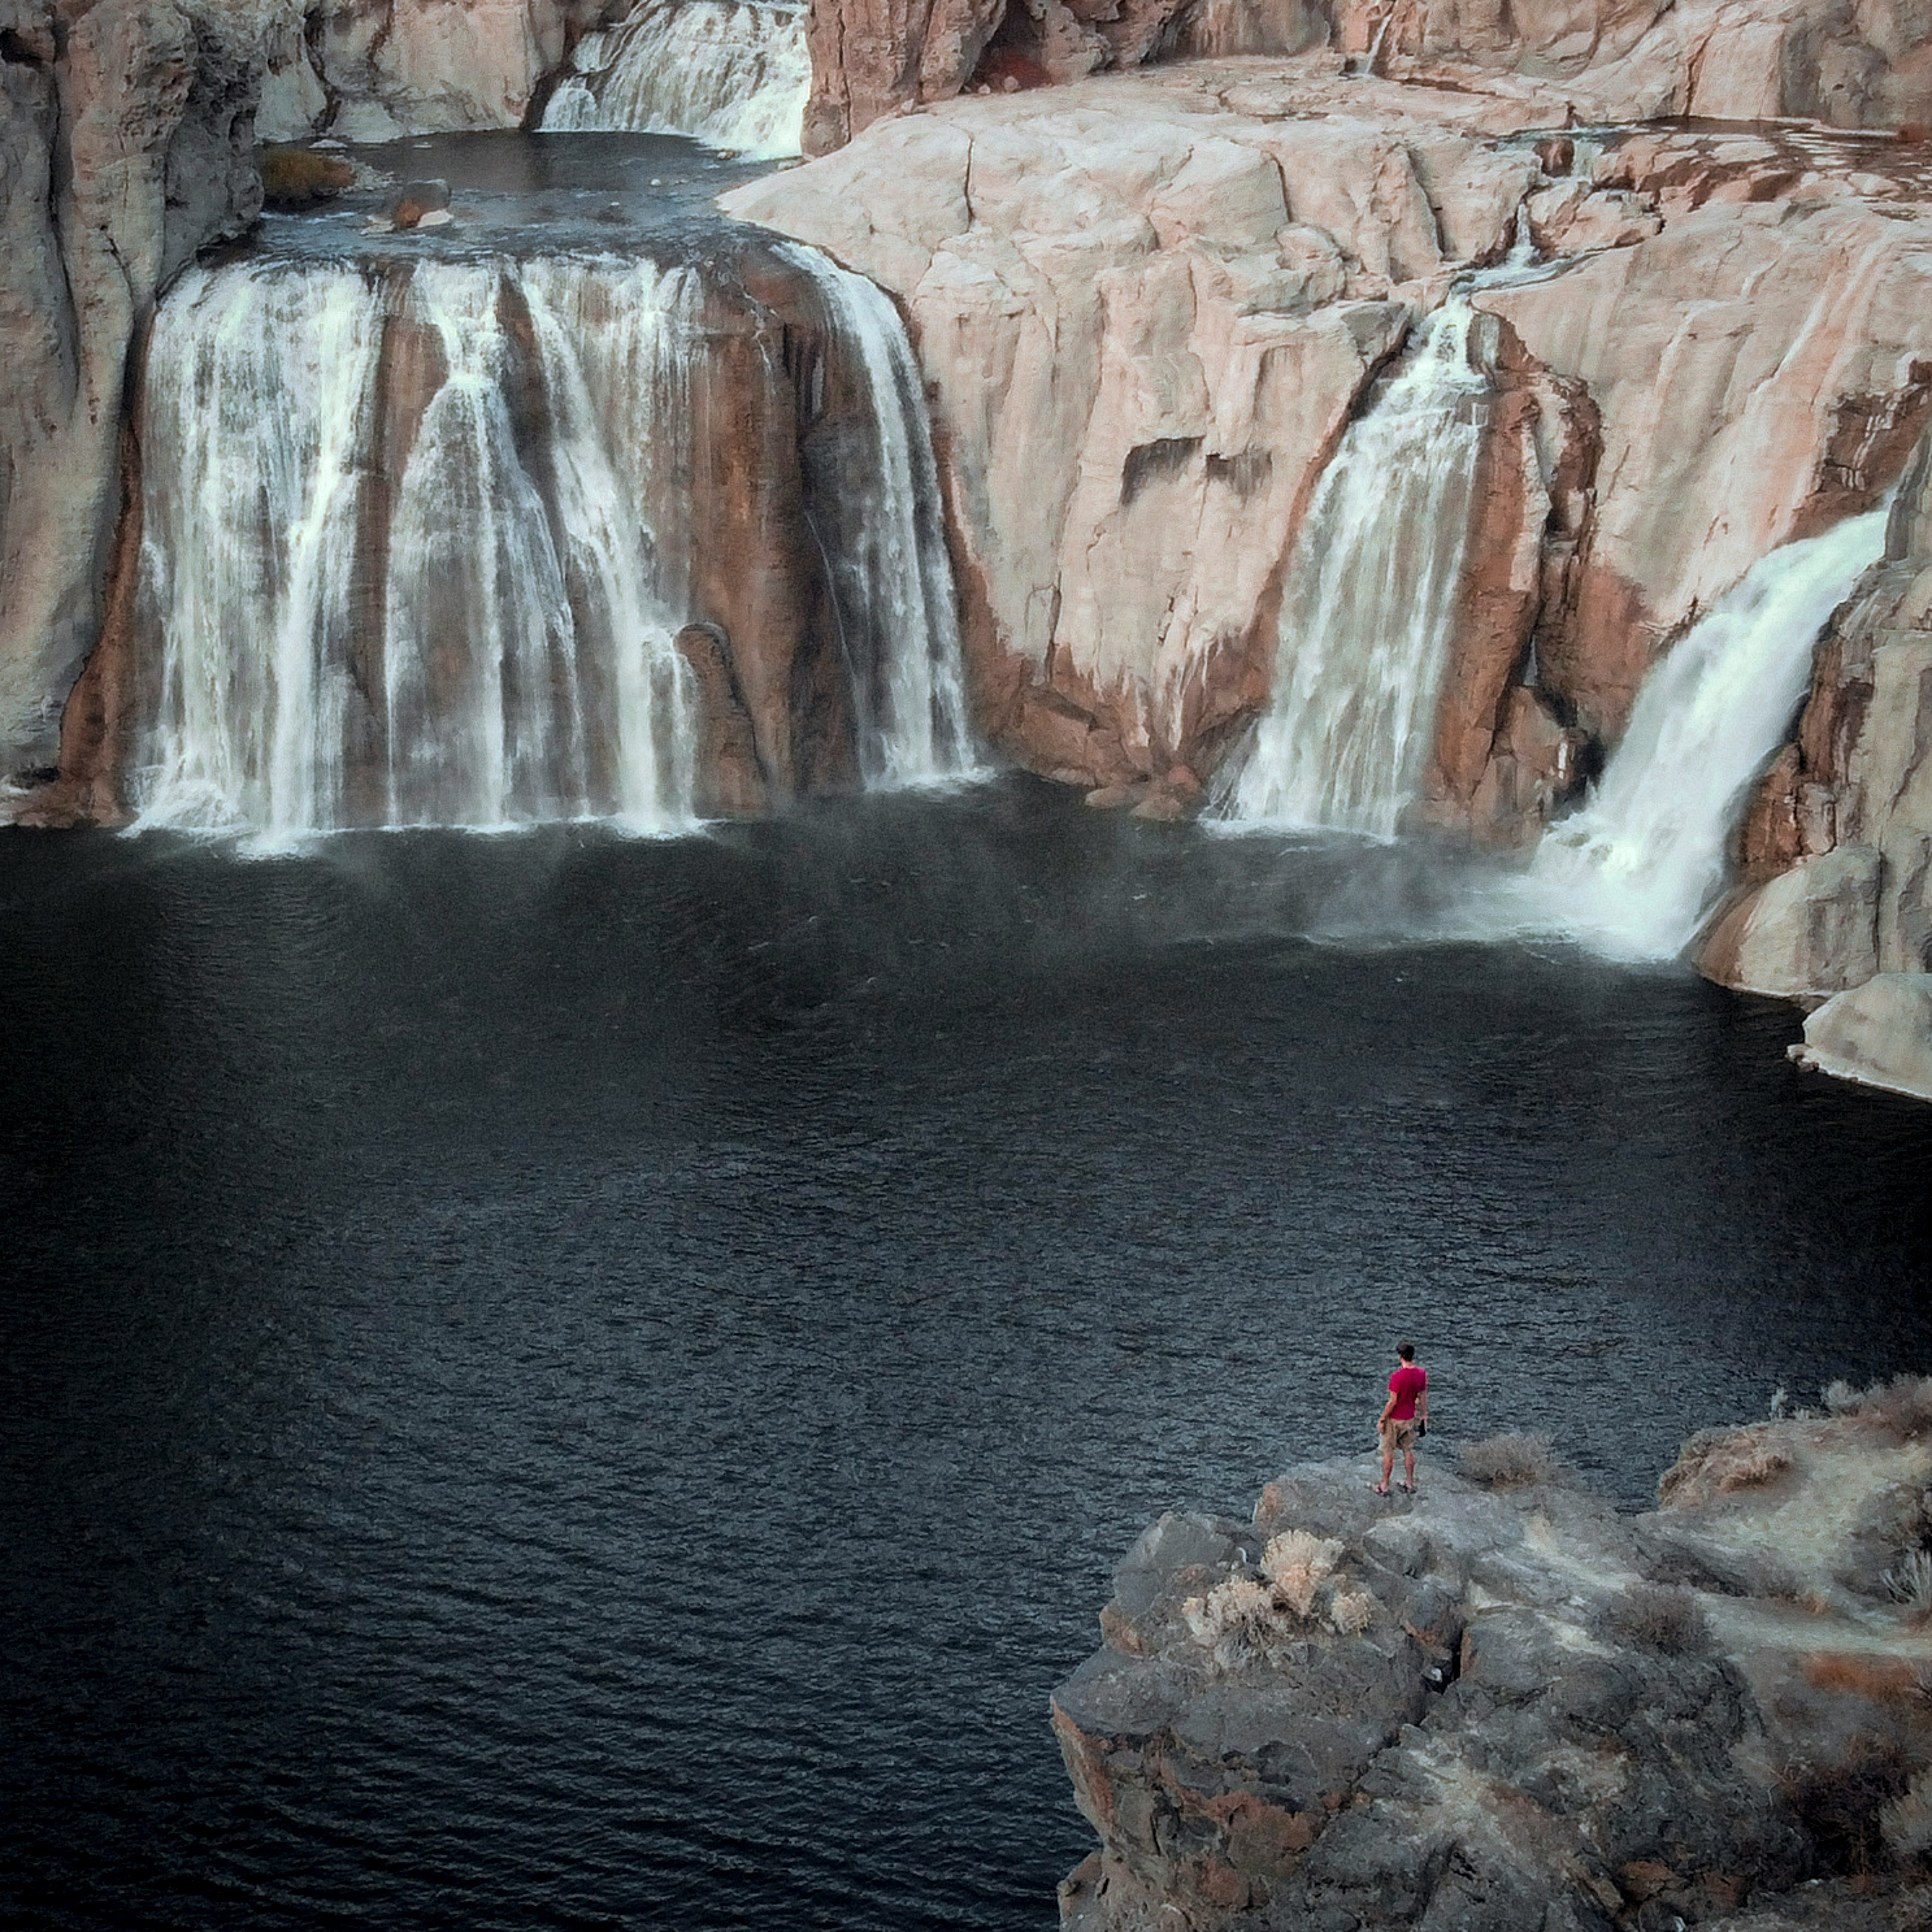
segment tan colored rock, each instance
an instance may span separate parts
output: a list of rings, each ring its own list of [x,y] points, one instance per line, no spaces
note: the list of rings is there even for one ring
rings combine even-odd
[[[1507,319],[1531,356],[1557,374],[1582,382],[1601,414],[1601,452],[1592,527],[1579,561],[1574,609],[1564,625],[1538,633],[1544,682],[1592,730],[1615,737],[1658,645],[1775,547],[1880,502],[1932,408],[1932,361],[1923,318],[1932,310],[1932,264],[1912,228],[1853,202],[1709,203],[1672,222],[1654,238],[1588,258],[1562,278],[1478,296],[1478,307]]]
[[[164,283],[206,242],[245,229],[261,206],[252,158],[254,94],[271,36],[271,8],[250,0],[103,0],[89,9],[55,8],[44,0],[5,0],[0,8],[0,776],[51,764],[61,706],[101,625],[104,573],[116,508],[124,382],[130,347]]]
[[[1036,769],[1104,787],[1214,758],[1264,698],[1282,562],[1316,478],[1364,386],[1460,260],[1501,252],[1535,160],[1469,130],[1470,102],[1370,85],[1391,120],[1339,112],[1365,99],[1324,65],[1242,62],[1145,70],[1042,94],[964,100],[879,124],[844,152],[728,196],[731,211],[802,237],[883,283],[904,306],[929,385],[944,476],[961,553],[962,605],[985,728]]]
[[[1804,1043],[1789,1048],[1790,1056],[1801,1067],[1932,1102],[1932,975],[1892,973],[1876,976],[1826,1003],[1806,1019]]]
[[[1840,992],[1870,977],[1878,964],[1877,928],[1882,869],[1881,856],[1870,847],[1841,846],[1829,853],[1811,858],[1746,892],[1720,916],[1700,953],[1700,970],[1708,977],[1736,990],[1792,998],[1817,998]]]

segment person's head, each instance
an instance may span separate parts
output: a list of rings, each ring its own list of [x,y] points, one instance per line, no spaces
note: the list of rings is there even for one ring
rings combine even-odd
[[[1412,1364],[1415,1355],[1415,1346],[1412,1342],[1406,1341],[1397,1344],[1396,1352],[1400,1360],[1405,1364]]]

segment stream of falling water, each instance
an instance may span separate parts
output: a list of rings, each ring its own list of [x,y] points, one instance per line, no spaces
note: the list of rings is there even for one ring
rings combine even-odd
[[[839,334],[857,347],[872,406],[857,427],[867,443],[853,466],[880,480],[869,500],[849,504],[848,527],[829,542],[820,529],[852,688],[857,701],[861,766],[868,782],[890,784],[927,782],[964,774],[972,759],[955,592],[946,546],[936,466],[926,423],[922,382],[896,310],[874,284],[802,247],[784,243],[776,252],[815,274]],[[836,514],[839,493],[827,491],[822,500]]]
[[[140,608],[160,666],[151,726],[129,777],[140,824],[248,830],[273,842],[352,825],[491,826],[596,816],[661,832],[696,819],[701,720],[694,676],[673,640],[694,608],[696,528],[688,497],[694,385],[710,382],[704,270],[613,256],[389,262],[282,260],[191,270],[158,315],[146,380]],[[806,506],[836,610],[860,773],[879,785],[965,775],[972,764],[953,597],[922,391],[896,313],[875,288],[800,247],[784,256],[813,279],[828,317],[827,350],[856,379],[860,404],[806,439]]]
[[[755,158],[778,158],[799,154],[812,76],[805,34],[807,9],[772,0],[647,0],[617,25],[586,35],[574,52],[572,72],[560,82],[545,110],[541,127],[544,133],[608,130],[684,134],[714,147]]]
[[[1459,295],[1430,316],[1401,371],[1349,428],[1322,475],[1290,565],[1282,604],[1272,698],[1226,810],[1234,820],[1394,835],[1427,746],[1456,604],[1486,378],[1470,365],[1468,342],[1474,311]]]
[[[598,814],[658,831],[692,821],[696,720],[692,682],[651,585],[656,539],[637,513],[656,452],[638,427],[667,413],[682,380],[692,277],[640,261],[559,264],[424,261],[400,277],[351,264],[288,262],[192,270],[158,315],[146,383],[142,596],[163,636],[159,715],[136,783],[142,824],[248,826],[274,838],[359,823],[486,826]],[[598,394],[572,306],[598,286],[602,326],[638,385],[630,394]],[[382,362],[410,364],[422,394],[416,420],[382,389]],[[520,411],[543,416],[541,452]],[[604,433],[625,412],[628,434]]]
[[[1750,784],[1784,740],[1808,684],[1815,643],[1832,614],[1883,551],[1887,512],[1880,511],[1847,520],[1824,534],[1773,550],[1688,632],[1645,680],[1624,735],[1589,804],[1545,834],[1527,875],[1511,892],[1534,923],[1572,932],[1595,950],[1615,958],[1673,959],[1689,946],[1725,876],[1726,842]]]

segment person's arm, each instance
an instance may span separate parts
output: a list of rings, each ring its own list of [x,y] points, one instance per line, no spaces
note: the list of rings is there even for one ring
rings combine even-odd
[[[1425,1370],[1422,1389],[1419,1393],[1416,1412],[1419,1420],[1426,1424],[1428,1419],[1428,1381]]]
[[[1376,1426],[1378,1432],[1382,1426],[1390,1418],[1396,1405],[1396,1396],[1391,1390],[1378,1418]]]

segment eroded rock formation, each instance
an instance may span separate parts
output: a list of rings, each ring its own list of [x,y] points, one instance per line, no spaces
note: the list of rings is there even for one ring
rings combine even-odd
[[[1792,742],[1768,772],[1742,828],[1739,856],[1746,882],[1715,924],[1700,958],[1706,974],[1732,987],[1828,1004],[1807,1022],[1805,1046],[1792,1049],[1802,1064],[1932,1099],[1932,433],[1922,440],[1892,508],[1885,557],[1838,618],[1817,654],[1812,691]]]
[[[1918,221],[1932,194],[1918,146],[1689,128],[1621,139],[1600,157],[1574,141],[1526,138],[1576,111],[1572,83],[1474,77],[1466,92],[1348,77],[1328,57],[1178,64],[1037,94],[960,100],[881,123],[839,154],[730,196],[733,210],[807,238],[892,290],[906,308],[928,377],[958,542],[971,653],[988,731],[1035,769],[1108,790],[1148,782],[1178,765],[1208,778],[1267,697],[1282,571],[1318,474],[1374,379],[1461,268],[1499,258],[1522,223],[1564,261],[1564,272],[1472,296],[1494,328],[1474,339],[1490,375],[1462,618],[1420,806],[1425,817],[1506,843],[1525,838],[1580,776],[1587,740],[1613,742],[1657,650],[1768,550],[1882,499],[1932,408],[1924,322],[1932,293]]]
[[[52,764],[64,697],[100,632],[105,561],[120,497],[118,468],[129,346],[151,314],[158,290],[200,247],[246,229],[260,207],[251,118],[273,22],[267,0],[100,0],[91,7],[38,0],[4,0],[0,12],[0,352],[7,378],[0,386],[0,777]]]
[[[1690,1924],[1769,1932],[1920,1924],[1932,1906],[1916,1855],[1932,1836],[1932,1728],[1919,1688],[1932,1661],[1922,1593],[1932,1455],[1932,1384],[1910,1382],[1862,1395],[1834,1386],[1832,1417],[1708,1431],[1688,1443],[1650,1514],[1627,1517],[1552,1470],[1545,1444],[1517,1438],[1469,1446],[1456,1474],[1426,1457],[1415,1501],[1372,1497],[1370,1461],[1301,1466],[1268,1486],[1250,1523],[1170,1514],[1149,1528],[1123,1562],[1101,1622],[1104,1646],[1054,1694],[1052,1718],[1079,1802],[1102,1844],[1061,1887],[1063,1922],[1083,1932],[1274,1932],[1454,1926],[1465,1932],[1597,1932]]]

